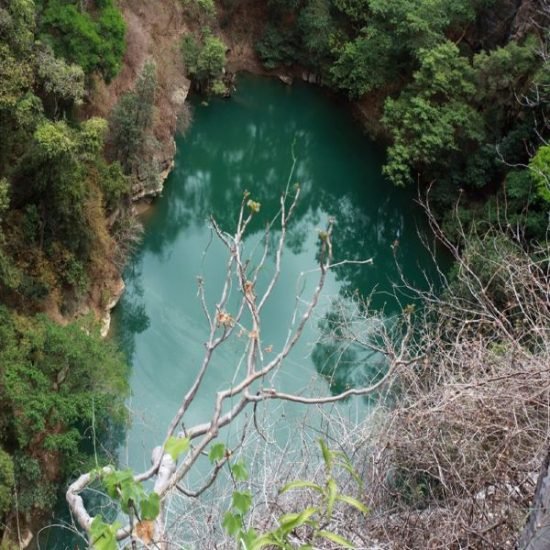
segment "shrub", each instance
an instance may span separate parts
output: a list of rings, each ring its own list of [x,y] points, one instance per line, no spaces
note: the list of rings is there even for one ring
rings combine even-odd
[[[256,50],[266,68],[272,69],[280,65],[291,65],[297,57],[297,42],[296,37],[293,31],[278,28],[274,25],[268,25],[262,37],[256,44]]]
[[[81,66],[85,72],[90,73],[96,70],[100,72],[108,82],[119,72],[125,48],[125,23],[119,10],[115,6],[112,0],[104,0],[98,15],[95,19],[88,13],[79,9],[78,4],[64,3],[60,0],[51,0],[44,11],[43,20],[43,27],[50,35],[56,53]]]
[[[182,53],[187,76],[193,79],[197,87],[200,91],[213,92],[213,85],[223,75],[226,59],[225,55],[226,47],[222,40],[208,32],[201,40],[197,40],[193,35],[186,35],[183,40],[182,47]],[[218,84],[217,89],[220,89]]]

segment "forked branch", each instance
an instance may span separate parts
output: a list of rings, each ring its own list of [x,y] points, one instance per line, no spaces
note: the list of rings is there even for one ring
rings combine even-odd
[[[280,368],[300,339],[317,306],[330,270],[344,265],[346,261],[334,263],[332,237],[334,220],[329,219],[325,229],[319,232],[318,266],[314,271],[317,278],[315,288],[309,300],[297,300],[286,339],[279,351],[268,362],[264,357],[262,341],[262,310],[271,296],[279,278],[289,222],[295,210],[300,193],[298,186],[290,197],[288,189],[281,198],[279,211],[266,228],[263,250],[258,263],[254,266],[252,257],[244,258],[244,240],[247,228],[261,207],[245,193],[240,207],[236,231],[232,234],[225,232],[215,220],[211,221],[213,233],[227,248],[226,274],[220,296],[212,311],[208,307],[202,278],[199,278],[198,294],[209,329],[203,360],[194,381],[182,398],[181,404],[168,427],[162,443],[152,451],[152,467],[134,476],[137,483],[154,479],[154,489],[163,504],[171,491],[176,489],[191,497],[196,497],[213,484],[225,461],[215,464],[203,488],[193,491],[184,490],[182,482],[211,442],[215,440],[222,428],[232,423],[238,415],[250,405],[273,399],[318,405],[332,403],[356,395],[364,396],[378,391],[391,378],[400,367],[407,367],[418,361],[418,357],[408,357],[404,346],[399,354],[388,354],[389,369],[379,382],[367,387],[351,389],[334,396],[308,396],[285,393],[274,387],[256,389],[255,385]],[[177,431],[199,390],[216,352],[227,343],[236,330],[247,335],[242,358],[246,368],[237,372],[231,386],[217,393],[211,417],[203,423],[186,427],[184,432]],[[71,484],[67,492],[67,500],[73,515],[84,530],[89,531],[92,518],[80,495],[93,481],[94,476],[87,472]],[[274,270],[262,293],[257,294],[258,273],[265,267],[270,245],[269,234],[277,224],[279,234],[274,247]],[[173,460],[166,446],[174,438],[189,438],[191,448],[179,463]],[[161,512],[155,523],[154,543],[160,548],[166,548],[165,520],[161,504]],[[239,298],[236,314],[230,315],[228,304],[232,292],[238,292]],[[123,540],[131,535],[132,528],[128,525],[118,531],[117,538]],[[230,398],[233,404],[225,411],[224,404]],[[247,322],[243,321],[243,311],[248,311]],[[370,259],[358,263],[371,263]]]

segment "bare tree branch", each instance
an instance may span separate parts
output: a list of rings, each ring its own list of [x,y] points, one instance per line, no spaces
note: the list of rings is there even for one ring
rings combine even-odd
[[[262,254],[256,267],[250,272],[252,258],[243,259],[246,230],[260,206],[245,195],[241,203],[236,231],[229,235],[212,219],[213,234],[224,244],[228,252],[226,274],[220,296],[212,313],[207,305],[203,277],[198,278],[198,295],[209,330],[202,363],[194,381],[183,397],[181,404],[168,426],[163,442],[152,451],[152,467],[134,476],[138,482],[154,479],[154,490],[162,500],[161,513],[155,523],[155,540],[160,548],[166,548],[165,522],[165,505],[167,496],[175,489],[190,497],[197,497],[213,484],[226,460],[214,465],[206,484],[192,492],[184,488],[181,483],[222,428],[230,424],[250,405],[256,406],[259,402],[276,399],[311,405],[329,404],[354,396],[367,395],[377,391],[392,378],[399,367],[409,367],[419,361],[420,357],[408,357],[406,347],[401,348],[398,354],[390,357],[390,365],[385,377],[366,388],[351,389],[340,394],[326,397],[293,395],[270,388],[251,389],[255,383],[263,381],[268,375],[278,370],[302,336],[305,328],[318,304],[329,271],[349,263],[368,264],[373,260],[332,262],[332,233],[334,220],[330,219],[325,230],[319,232],[318,268],[308,274],[316,274],[317,280],[313,293],[307,301],[297,300],[286,340],[272,359],[265,361],[262,343],[262,310],[271,296],[280,276],[289,221],[294,213],[300,194],[299,186],[290,197],[289,190],[296,160],[293,155],[293,164],[286,191],[281,198],[279,212],[266,227]],[[227,342],[237,329],[248,336],[243,357],[246,367],[242,374],[236,376],[231,386],[217,393],[212,414],[209,420],[178,431],[192,402],[195,398],[217,350]],[[93,481],[92,474],[84,474],[69,486],[67,498],[71,511],[83,529],[89,531],[92,519],[80,495]],[[270,232],[278,219],[279,232],[275,247],[275,263],[273,272],[263,293],[258,298],[256,287],[259,271],[263,269],[270,249]],[[192,447],[178,465],[164,449],[173,435],[189,438]],[[235,315],[231,315],[227,310],[234,279],[237,279],[240,304]],[[117,538],[122,540],[132,535],[132,523],[118,531]],[[248,311],[251,325],[247,327],[240,323],[244,310]],[[232,406],[224,412],[224,402],[236,399]]]

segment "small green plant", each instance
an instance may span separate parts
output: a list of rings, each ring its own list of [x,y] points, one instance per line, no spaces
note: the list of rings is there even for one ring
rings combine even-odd
[[[102,469],[94,473],[102,483],[109,497],[114,501],[120,503],[121,510],[129,517],[131,529],[136,524],[136,532],[143,542],[147,543],[152,542],[154,531],[153,522],[160,513],[161,497],[155,491],[149,492],[145,491],[142,482],[135,480],[132,469],[120,470],[110,470]],[[116,536],[117,530],[122,526],[118,521],[111,524],[105,522],[99,514],[93,519],[90,529],[90,542],[94,550],[117,550],[118,546]],[[188,438],[170,436],[165,444],[164,449],[175,461],[189,449],[190,443]]]
[[[212,94],[214,95],[221,96],[225,96],[228,92],[227,86],[225,84],[221,79],[217,79],[212,83],[211,90]]]
[[[116,522],[112,524],[108,524],[104,522],[101,516],[96,516],[92,522],[90,529],[90,541],[94,550],[115,550],[119,547],[117,545],[116,534],[117,530],[121,527],[120,523]]]
[[[278,527],[264,534],[259,534],[252,528],[246,529],[244,519],[252,507],[253,499],[250,491],[233,491],[231,508],[224,516],[223,525],[227,532],[237,540],[239,550],[258,550],[268,547],[278,548],[282,550],[293,550],[296,546],[289,541],[292,534],[296,539],[296,530],[302,527],[306,528],[304,535],[304,543],[298,547],[302,549],[311,549],[317,539],[322,538],[337,544],[342,548],[354,548],[352,543],[336,533],[325,528],[331,520],[335,506],[339,502],[349,505],[364,514],[368,514],[368,508],[354,497],[341,493],[333,473],[336,467],[345,469],[358,483],[362,487],[361,481],[344,453],[330,450],[324,441],[319,440],[325,468],[325,483],[321,485],[310,481],[298,480],[289,483],[280,489],[280,494],[293,490],[310,490],[318,495],[318,504],[295,513],[284,514],[278,520]],[[234,481],[246,480],[248,475],[241,461],[231,467]],[[240,467],[236,470],[239,463]]]
[[[208,25],[214,21],[216,14],[216,8],[214,0],[181,0],[186,12],[187,12],[188,16],[194,20],[199,22],[201,26]]]
[[[137,523],[138,531],[145,532],[153,530],[149,526],[157,517],[160,511],[160,496],[155,492],[146,492],[141,482],[135,480],[131,469],[124,470],[113,470],[109,471],[101,470],[96,474],[101,481],[108,495],[112,500],[120,503],[121,510],[129,516],[131,526]],[[114,550],[118,548],[116,536],[117,531],[122,525],[116,521],[111,524],[105,522],[100,514],[93,519],[90,529],[90,540],[92,547],[96,550]],[[174,444],[169,453],[175,450]]]

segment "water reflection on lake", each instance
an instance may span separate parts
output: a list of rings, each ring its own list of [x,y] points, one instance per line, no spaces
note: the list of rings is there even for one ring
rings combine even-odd
[[[148,214],[144,240],[125,272],[127,290],[116,312],[115,331],[132,363],[133,421],[122,458],[137,470],[149,464],[151,448],[161,442],[165,428],[200,366],[208,329],[197,295],[197,276],[203,276],[210,305],[216,302],[224,279],[226,251],[212,235],[208,219],[212,214],[224,230],[234,229],[244,190],[262,206],[250,227],[247,239],[248,251],[258,244],[267,222],[277,210],[295,157],[297,163],[289,185],[300,184],[301,197],[290,225],[280,281],[264,311],[263,342],[280,350],[292,316],[299,274],[315,269],[319,230],[331,216],[336,220],[333,237],[335,261],[373,259],[373,265],[347,264],[330,274],[315,317],[278,376],[279,388],[304,392],[322,376],[325,392],[338,392],[347,387],[376,379],[384,365],[380,356],[352,346],[342,349],[329,338],[322,339],[343,300],[355,292],[365,295],[376,289],[371,305],[392,317],[403,307],[393,298],[394,283],[399,280],[396,260],[411,281],[422,285],[422,270],[430,264],[416,232],[424,221],[409,192],[395,189],[381,177],[382,152],[367,138],[346,109],[315,88],[304,85],[287,87],[277,81],[245,76],[238,80],[238,91],[230,101],[214,100],[208,105],[195,102],[193,127],[185,138],[179,137],[175,168],[166,183],[164,194]],[[245,343],[236,339],[219,352],[195,402],[185,420],[188,425],[210,418],[215,392],[230,381]],[[358,400],[345,406],[348,415],[359,418],[365,406]],[[280,437],[290,436],[293,406],[283,411],[286,427]],[[312,293],[315,276],[303,277],[305,300]],[[260,286],[265,283],[275,263],[270,256]]]

